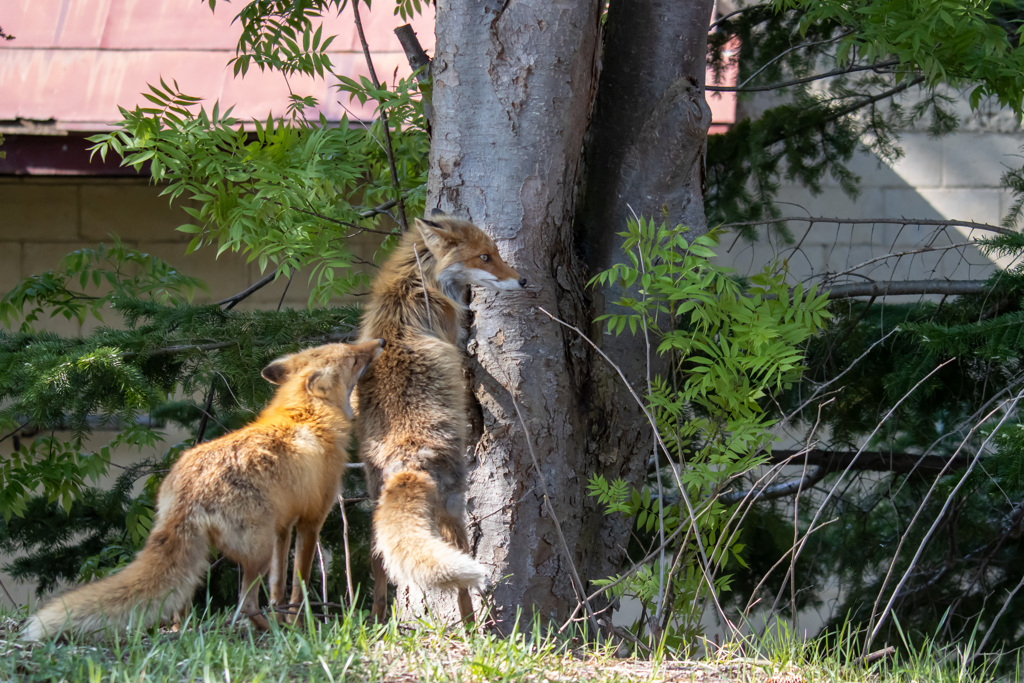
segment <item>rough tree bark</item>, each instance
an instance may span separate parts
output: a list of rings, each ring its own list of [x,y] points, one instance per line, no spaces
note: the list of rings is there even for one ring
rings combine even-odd
[[[519,605],[554,620],[564,620],[578,603],[568,561],[540,492],[546,487],[572,560],[585,579],[604,577],[617,568],[627,543],[628,526],[605,517],[584,495],[587,478],[600,472],[636,480],[644,474],[650,438],[638,421],[638,412],[621,398],[608,369],[586,344],[542,313],[540,306],[587,331],[598,313],[585,286],[589,269],[610,262],[615,232],[624,228],[625,203],[642,212],[668,203],[673,217],[703,228],[701,192],[692,170],[699,167],[708,122],[700,88],[711,1],[614,3],[608,20],[622,21],[622,34],[609,40],[594,131],[588,138],[588,126],[597,95],[602,3],[570,0],[438,0],[433,77],[434,122],[427,204],[470,218],[493,234],[508,261],[530,280],[528,293],[474,294],[474,330],[469,343],[472,389],[479,403],[479,427],[468,499],[470,530],[476,557],[492,569],[497,622],[507,625]],[[590,193],[613,193],[621,200],[602,207],[588,199],[580,214],[584,229],[573,229],[585,141],[591,149]],[[421,596],[407,594],[405,607],[421,611]],[[645,48],[631,50],[629,34]],[[527,438],[541,466],[538,473]]]

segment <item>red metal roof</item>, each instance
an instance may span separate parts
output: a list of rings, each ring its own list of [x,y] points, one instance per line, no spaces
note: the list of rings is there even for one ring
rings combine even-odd
[[[327,81],[295,76],[286,81],[282,75],[251,69],[244,78],[235,78],[228,64],[241,29],[232,20],[243,4],[219,2],[215,13],[201,0],[4,0],[0,26],[16,39],[0,42],[0,120],[53,121],[60,130],[104,130],[108,123],[119,120],[117,105],[129,107],[147,104],[142,95],[149,83],[176,80],[182,92],[203,98],[208,108],[214,100],[235,105],[235,115],[244,120],[284,114],[290,86],[295,94],[316,96],[326,117],[336,121],[348,110],[351,118],[372,118],[373,109],[336,92]],[[393,14],[388,3],[378,3],[373,13],[363,8],[363,21],[378,77],[389,80],[410,71],[393,29],[406,22]],[[355,77],[368,73],[350,11],[324,21],[324,33],[338,35],[329,52],[336,72]],[[433,18],[431,13],[411,21],[424,47],[430,52],[433,44]]]

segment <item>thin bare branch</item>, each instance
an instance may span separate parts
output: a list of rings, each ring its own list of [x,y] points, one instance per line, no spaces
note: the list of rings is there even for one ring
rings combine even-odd
[[[962,227],[1007,235],[1018,235],[1018,231],[990,224],[952,219],[921,219],[899,218],[851,218],[808,216],[787,216],[789,217],[770,218],[721,224],[721,228],[733,228],[751,226],[779,224],[789,222],[802,222],[812,224],[820,223],[844,225],[908,225],[946,227]]]
[[[894,568],[896,559],[914,524],[921,514],[930,495],[937,489],[939,480],[944,472],[939,473],[906,529],[894,554],[892,563],[880,588],[873,607],[864,650],[868,649],[890,613],[903,587],[913,572],[926,546],[962,487],[985,451],[989,443],[999,432],[1001,426],[1012,415],[1017,404],[1024,396],[1024,392],[1020,392],[1010,400],[997,424],[978,448],[976,453],[955,487],[946,494],[946,500],[932,524],[922,539],[916,552],[875,623],[875,616],[879,602]],[[973,434],[985,424],[989,418],[1004,407],[1005,403],[995,408],[972,428],[961,444],[954,456],[967,444]]]
[[[971,458],[964,456],[933,456],[910,453],[871,451],[839,451],[814,449],[806,452],[808,464],[824,469],[823,475],[840,471],[875,471],[908,474],[912,472],[931,473],[943,471],[951,467],[955,470],[970,465]],[[772,452],[769,463],[784,463],[796,455],[803,455],[804,451],[778,450]]]
[[[951,296],[981,294],[991,289],[991,285],[984,281],[917,280],[899,281],[872,281],[831,286],[823,285],[819,291],[828,294],[830,300],[868,296],[875,298],[887,296],[926,295],[940,295]]]
[[[404,202],[399,184],[396,165],[391,138],[391,133],[386,110],[382,103],[379,103],[379,117],[382,124],[385,144],[392,184],[395,194],[399,222],[404,233],[408,231],[408,223],[406,217]],[[380,82],[376,75],[367,41],[364,32],[359,11],[359,2],[353,2],[351,6],[357,31],[371,79],[376,89],[380,90]]]
[[[783,419],[788,422],[791,421],[825,389],[832,384],[840,379],[869,354],[873,351],[875,347],[881,344],[893,334],[901,329],[897,326],[884,335],[882,338],[874,342],[856,359],[840,373],[828,381],[818,386],[809,398]]]
[[[431,97],[431,60],[423,49],[418,40],[415,32],[409,23],[394,29],[394,32],[402,46],[410,66],[420,87],[422,99],[424,117],[429,131],[433,123],[433,111]]]
[[[865,445],[871,442],[874,437],[901,405],[925,382],[933,375],[950,363],[954,361],[955,357],[947,360],[935,367],[912,387],[891,407],[864,441]],[[846,473],[852,470],[864,448],[862,446],[842,471],[840,476],[819,506],[808,526],[814,528],[819,518],[825,509],[828,503],[834,496]],[[787,580],[790,572],[794,571],[798,557],[808,542],[809,536],[809,531],[802,538],[798,546],[793,553],[789,568],[786,575]],[[772,607],[773,611],[778,605],[781,594],[776,597]]]
[[[764,86],[756,86],[748,87],[743,85],[737,86],[706,86],[705,89],[709,91],[726,92],[759,92],[775,90],[846,74],[870,70],[877,71],[884,68],[897,65],[899,60],[894,59],[872,64],[838,68],[831,71],[788,81]]]
[[[224,306],[229,310],[242,301],[272,282],[276,278],[277,270],[275,269],[253,284],[244,290],[232,296],[217,302],[215,305]]]
[[[700,559],[698,566],[701,571],[702,577],[709,587],[709,596],[718,611],[720,618],[733,632],[738,634],[738,630],[725,613],[717,597],[714,582],[711,576],[712,566],[696,525],[697,516],[686,488],[680,478],[677,470],[673,466],[671,470],[675,478],[679,493],[689,515],[690,523],[686,528],[694,530],[694,538]],[[644,414],[663,453],[670,459],[669,451],[657,430],[656,420],[631,385],[620,367],[616,364],[586,335],[578,328],[553,315],[542,307],[536,307],[539,311],[545,314],[555,322],[573,331],[599,354],[616,372]]]
[[[343,547],[346,576],[346,585],[349,601],[350,610],[355,604],[355,597],[351,567],[351,556],[349,544],[349,529],[345,506],[346,500],[341,493],[338,498],[343,527]]]

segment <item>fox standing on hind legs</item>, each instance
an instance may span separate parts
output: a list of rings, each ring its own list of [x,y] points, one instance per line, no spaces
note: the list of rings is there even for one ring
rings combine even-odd
[[[493,239],[473,224],[436,212],[428,219],[419,219],[383,267],[375,282],[361,328],[361,339],[385,336],[389,344],[359,383],[357,432],[371,496],[378,501],[373,520],[374,617],[382,618],[386,610],[386,572],[399,585],[457,589],[462,619],[471,618],[474,609],[467,589],[484,587],[486,570],[471,557],[464,519],[466,476],[465,452],[469,418],[458,338],[462,327],[466,290],[471,283],[498,290],[519,290],[527,282],[500,257]]]
[[[282,604],[292,530],[297,528],[291,603],[302,601],[302,581],[307,579],[320,529],[338,494],[346,461],[352,416],[350,397],[357,380],[385,345],[381,338],[355,345],[329,344],[280,358],[263,369],[262,377],[279,386],[271,402],[251,425],[186,451],[175,464],[159,488],[156,522],[143,548],[129,566],[112,575],[52,600],[30,618],[22,634],[27,641],[71,632],[83,635],[127,626],[131,622],[143,628],[187,606],[208,563],[208,545],[216,545],[224,554],[241,565],[243,572],[239,611],[249,615],[256,627],[270,626],[258,607],[258,580],[268,575],[271,604]]]

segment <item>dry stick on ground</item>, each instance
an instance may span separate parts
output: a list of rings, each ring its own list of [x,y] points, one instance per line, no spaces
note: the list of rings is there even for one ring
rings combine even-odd
[[[906,529],[894,554],[892,562],[876,598],[869,621],[869,630],[864,649],[868,649],[891,611],[903,587],[915,568],[926,546],[948,510],[957,493],[965,483],[990,442],[998,433],[1002,425],[1012,414],[1017,404],[1024,396],[1024,391],[1014,397],[1005,408],[1004,414],[979,447],[975,456],[954,488],[947,494],[946,501],[922,540],[915,554],[894,590],[876,623],[874,623],[878,605],[895,566],[896,559],[913,526],[922,513],[926,502],[936,488],[944,472],[939,473]],[[1004,408],[1004,404],[996,407],[971,429],[964,439],[957,453],[965,446],[973,434],[993,415]]]
[[[355,597],[352,579],[351,564],[351,557],[349,543],[349,529],[345,506],[346,501],[342,494],[339,494],[338,499],[343,527],[343,546],[347,587],[350,608],[354,608],[355,602]]]
[[[613,362],[593,341],[578,328],[556,317],[542,307],[536,307],[539,311],[545,314],[555,322],[573,331],[590,346],[615,370],[651,425],[655,437],[666,458],[670,458],[668,449],[657,430],[656,421],[628,381],[620,367]],[[708,584],[711,598],[722,620],[734,633],[738,633],[736,626],[729,620],[715,594],[715,588],[711,573],[711,564],[698,531],[694,528],[694,539],[698,547],[701,562],[697,562],[704,580]],[[671,468],[682,498],[690,518],[690,527],[694,527],[697,517],[685,486],[682,482],[675,468]]]
[[[400,189],[386,108],[378,100],[379,116],[383,129],[385,147],[388,160],[392,184],[395,194],[399,222],[404,233],[408,231],[408,223],[406,217],[404,202]],[[352,2],[352,9],[355,23],[367,66],[375,89],[380,90],[380,82],[377,78],[363,28],[358,7],[359,2]]]
[[[574,590],[577,594],[578,601],[582,601],[587,612],[588,618],[596,635],[600,633],[600,627],[575,565],[570,549],[561,529],[559,520],[549,495],[545,477],[533,448],[531,436],[521,412],[513,390],[511,379],[501,366],[495,352],[491,348],[491,354],[495,361],[495,368],[500,368],[505,377],[504,385],[510,397],[524,433],[529,453],[536,470],[544,504],[547,511],[551,518],[555,531],[563,550],[566,562],[570,570]]]
[[[861,448],[840,474],[836,482],[819,506],[808,527],[813,527],[838,488],[844,477],[852,468],[860,454],[875,435],[895,412],[897,408],[927,380],[938,371],[957,358],[953,357],[942,363],[932,370],[897,401],[885,415],[872,432],[864,441],[865,446]],[[801,540],[792,557],[784,582],[789,579],[789,572],[795,571],[796,563],[800,554],[807,543],[809,536],[809,531]],[[781,596],[781,592],[776,598],[772,606],[773,611],[777,608]]]
[[[321,573],[322,584],[321,587],[321,595],[323,603],[327,603],[327,579],[328,579],[325,567],[322,545],[318,537],[316,547],[318,562]]]
[[[19,604],[15,601],[2,581],[0,579],[0,588],[3,592],[6,597],[11,603],[14,608],[18,608]]]

